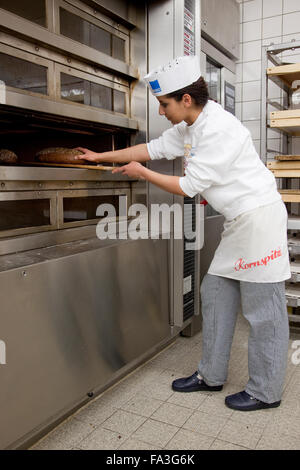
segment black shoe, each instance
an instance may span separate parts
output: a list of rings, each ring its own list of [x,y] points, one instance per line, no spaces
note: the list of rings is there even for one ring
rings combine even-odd
[[[281,401],[270,403],[265,403],[249,395],[245,390],[241,392],[237,393],[226,397],[225,402],[226,406],[232,409],[242,411],[253,411],[262,409],[278,407],[280,405]]]
[[[198,376],[198,372],[195,372],[192,376],[184,378],[176,379],[172,384],[172,388],[174,391],[181,392],[205,391],[221,391],[223,387],[223,385],[215,386],[210,386],[205,383],[203,379],[199,379]]]

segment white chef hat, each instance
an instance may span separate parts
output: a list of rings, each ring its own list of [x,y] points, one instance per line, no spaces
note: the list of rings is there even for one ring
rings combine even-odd
[[[165,65],[157,68],[149,73],[144,78],[150,90],[154,96],[161,96],[181,89],[193,83],[199,79],[201,75],[199,60],[197,56],[182,56],[184,57],[179,57],[171,61]]]

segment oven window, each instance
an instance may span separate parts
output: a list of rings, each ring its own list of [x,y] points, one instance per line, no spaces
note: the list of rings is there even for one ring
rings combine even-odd
[[[112,56],[117,59],[124,61],[125,61],[125,41],[122,39],[116,36],[112,35]]]
[[[109,195],[105,196],[97,196],[77,197],[71,198],[68,197],[63,199],[63,213],[64,223],[82,221],[97,219],[101,219],[96,214],[98,206],[102,204],[111,204],[115,209],[116,216],[120,215],[119,214],[119,195]]]
[[[125,96],[124,92],[121,92],[117,90],[113,90],[113,95],[114,109],[113,109],[115,112],[124,113],[126,112],[125,100]]]
[[[111,55],[111,35],[109,32],[98,27],[96,25],[85,22],[84,23],[88,25],[89,25],[89,29],[90,35],[89,42],[87,45],[97,50],[106,54]]]
[[[78,103],[117,112],[122,113],[126,113],[125,97],[125,93],[118,90],[77,77],[62,73],[61,74],[61,98]]]
[[[45,0],[23,1],[25,0],[0,0],[0,8],[1,8],[38,24],[42,26],[46,26],[46,17]]]
[[[221,99],[221,67],[213,62],[212,60],[207,59],[206,68],[206,80],[208,88],[209,94],[210,99],[214,100],[219,103],[220,103]]]
[[[0,80],[4,81],[6,85],[12,87],[36,93],[47,94],[47,67],[41,66],[25,60],[21,59],[2,53],[0,53]]]
[[[87,104],[90,102],[89,97],[89,87],[86,86],[91,82],[89,82],[80,78],[71,76],[63,73],[61,73],[61,98],[78,103]]]
[[[18,228],[35,227],[39,226],[50,225],[50,199],[44,199],[42,200],[28,200],[6,201],[0,201],[0,231],[17,229]]]
[[[111,110],[112,110],[112,89],[103,85],[90,82],[90,105],[95,107],[100,108]]]
[[[125,40],[124,40],[105,30],[62,8],[60,8],[60,32],[61,34],[81,43],[120,60],[125,61]]]

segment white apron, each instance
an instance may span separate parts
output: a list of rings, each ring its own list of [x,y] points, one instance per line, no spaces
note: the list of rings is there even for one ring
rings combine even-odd
[[[291,277],[287,243],[287,212],[284,203],[280,200],[274,203],[259,207],[250,211],[244,213],[229,221],[225,221],[221,241],[216,251],[208,272],[210,274],[226,277],[242,281],[267,283],[284,281]]]

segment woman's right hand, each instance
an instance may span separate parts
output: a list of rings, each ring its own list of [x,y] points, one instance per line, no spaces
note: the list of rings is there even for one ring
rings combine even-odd
[[[75,149],[84,153],[81,155],[76,156],[75,159],[84,159],[93,162],[99,162],[101,159],[99,154],[88,149],[80,147],[78,147]]]

